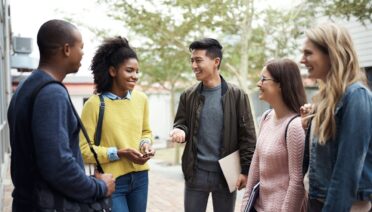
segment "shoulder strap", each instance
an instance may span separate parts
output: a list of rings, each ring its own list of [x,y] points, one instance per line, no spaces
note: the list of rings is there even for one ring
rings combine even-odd
[[[273,110],[271,109],[267,110],[267,111],[264,115],[263,119],[261,120],[265,120],[270,112]]]
[[[46,86],[53,83],[58,84],[59,84],[64,87],[64,86],[61,82],[53,80],[49,80],[51,81],[48,81],[38,84],[31,94],[30,99],[29,107],[30,121],[30,127],[31,125],[32,117],[34,105],[35,100],[39,92]]]
[[[101,137],[102,125],[103,121],[104,113],[105,104],[104,99],[102,94],[99,95],[100,100],[100,104],[98,120],[96,128],[95,137],[94,142],[96,146],[98,146],[100,145]]]
[[[312,121],[313,118],[309,119],[308,125],[306,133],[305,142],[304,156],[303,161],[303,175],[304,177],[308,169],[309,165],[310,145],[310,137]]]
[[[267,110],[262,114],[261,119],[259,125],[259,134],[261,130],[263,125],[264,119],[265,121],[268,115],[272,110],[273,109],[269,109]]]
[[[296,115],[292,117],[289,121],[286,126],[285,133],[285,143],[287,143],[287,133],[290,123],[296,118],[300,116],[301,115],[296,114]]]
[[[88,135],[84,126],[82,123],[80,118],[73,105],[69,95],[68,94],[69,101],[73,111],[78,121],[78,123],[84,135],[92,153],[93,153],[95,159],[97,164],[97,169],[100,173],[104,173],[104,172],[98,158],[97,154],[93,148]],[[51,80],[52,81],[47,81],[38,85],[34,90],[31,95],[30,106],[30,123],[32,119],[32,114],[35,100],[38,94],[41,90],[43,88],[47,85],[54,83],[61,85],[63,88],[67,90],[65,86],[60,82],[59,81]]]

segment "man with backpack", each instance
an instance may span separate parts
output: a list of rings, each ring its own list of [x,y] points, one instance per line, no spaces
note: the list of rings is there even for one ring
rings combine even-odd
[[[38,68],[18,87],[12,98],[8,111],[8,119],[10,131],[11,153],[11,175],[14,186],[12,211],[42,211],[40,204],[59,204],[58,202],[50,203],[54,200],[46,199],[42,192],[38,192],[41,186],[61,195],[65,198],[78,202],[92,202],[110,195],[114,190],[114,181],[111,174],[96,174],[95,177],[90,177],[85,174],[83,162],[79,147],[79,133],[80,129],[79,120],[71,103],[69,95],[66,89],[61,83],[67,74],[78,72],[83,54],[83,43],[81,34],[75,26],[68,22],[60,20],[50,20],[42,25],[37,36],[37,41],[40,53],[40,60]],[[52,81],[53,83],[45,84]]]

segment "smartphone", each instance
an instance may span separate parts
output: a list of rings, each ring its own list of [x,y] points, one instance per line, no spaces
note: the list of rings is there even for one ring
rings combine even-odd
[[[154,153],[145,153],[144,155],[143,153],[143,158],[150,157],[154,156]]]

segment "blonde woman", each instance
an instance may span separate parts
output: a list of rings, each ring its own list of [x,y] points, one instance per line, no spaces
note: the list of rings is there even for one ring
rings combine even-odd
[[[310,78],[318,79],[320,89],[313,99],[313,105],[304,105],[301,109],[304,127],[307,122],[311,123],[308,133],[310,142],[308,143],[310,156],[308,172],[305,177],[305,187],[309,186],[309,211],[367,211],[371,210],[372,188],[372,95],[369,89],[362,83],[365,77],[359,66],[358,59],[350,36],[346,29],[332,23],[327,23],[308,30],[306,34],[307,38],[304,44],[301,62],[307,67]]]

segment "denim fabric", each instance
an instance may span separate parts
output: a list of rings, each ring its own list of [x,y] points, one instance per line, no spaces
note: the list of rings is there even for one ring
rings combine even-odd
[[[131,100],[131,92],[133,91],[128,91],[127,95],[126,96],[122,98],[116,95],[111,92],[103,92],[102,96],[103,94],[103,96],[112,100],[117,100],[126,99]]]
[[[142,171],[140,172],[134,172],[121,176],[116,179],[116,186],[115,191],[112,195],[112,200],[113,212],[145,212],[147,207],[148,185],[148,171]]]
[[[117,154],[117,148],[115,147],[111,147],[107,148],[107,154],[110,161],[115,161],[120,159],[118,155]]]
[[[336,211],[338,212],[349,211],[353,202],[357,200],[372,200],[372,100],[372,95],[370,91],[360,83],[355,83],[349,86],[336,107],[335,115],[337,130],[335,138],[329,141],[324,145],[320,145],[316,136],[314,136],[310,144],[309,179],[309,199],[324,199],[324,206],[322,211]]]
[[[227,184],[223,175],[221,172],[213,172],[207,171],[200,169],[196,169],[194,173],[195,174],[191,182],[186,182],[185,191],[185,197],[184,202],[185,212],[205,212],[206,210],[209,194],[212,193],[212,199],[214,212],[233,212],[235,207],[236,191],[230,194]]]

